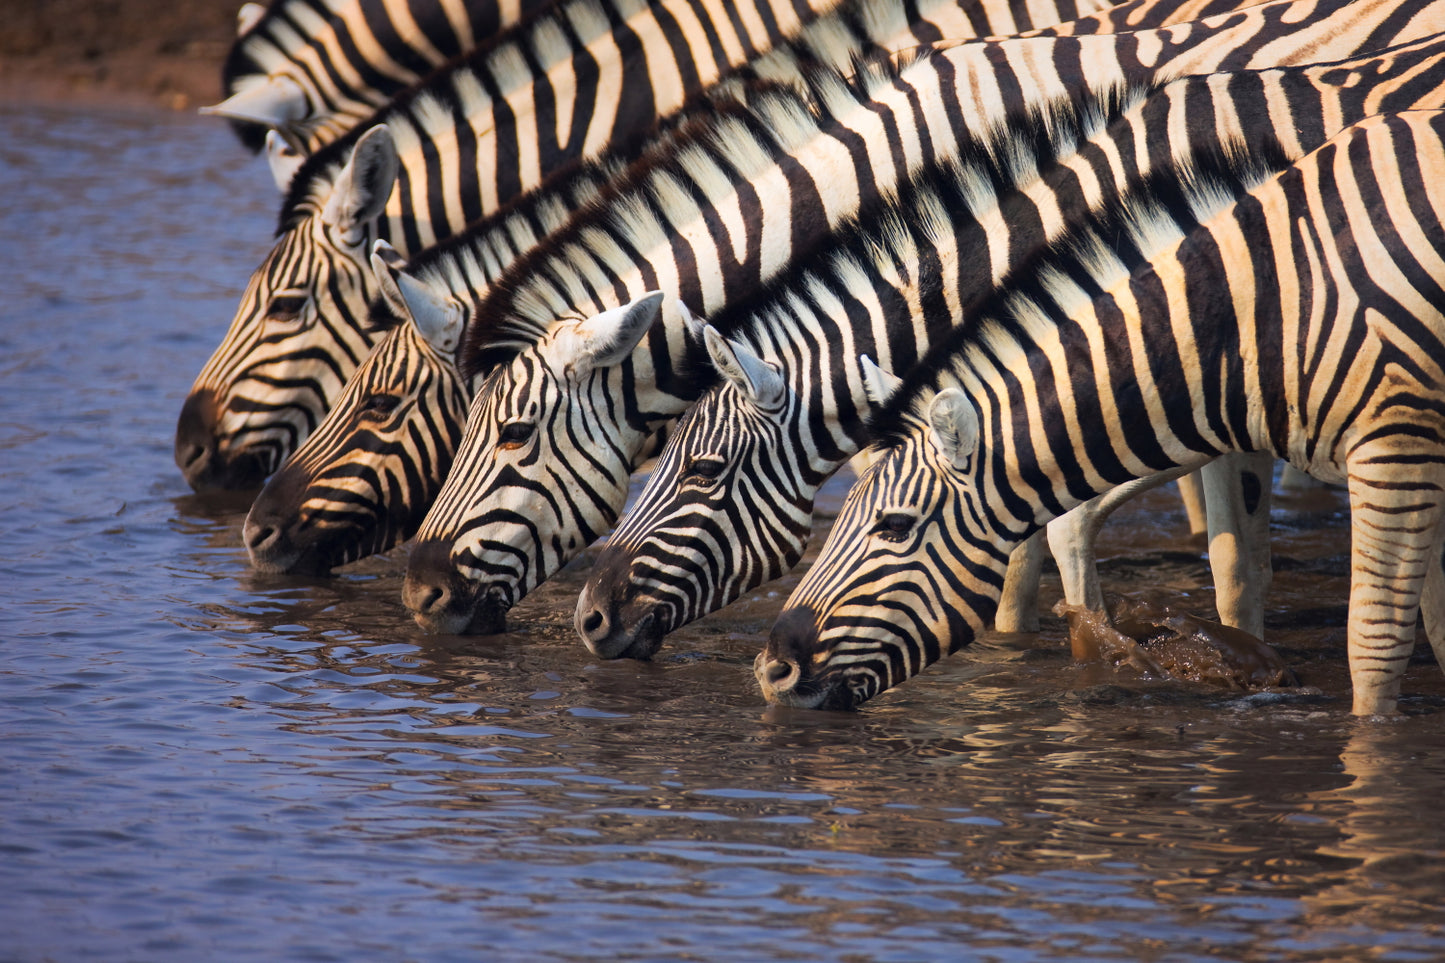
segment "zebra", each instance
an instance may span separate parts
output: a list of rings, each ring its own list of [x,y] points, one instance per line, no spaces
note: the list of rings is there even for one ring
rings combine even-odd
[[[651,655],[667,632],[728,603],[749,589],[784,574],[800,558],[811,530],[813,500],[823,481],[867,443],[868,384],[855,373],[859,353],[876,355],[885,369],[902,370],[953,324],[968,320],[985,288],[969,273],[967,258],[1007,259],[1007,277],[1033,271],[1025,236],[1039,217],[1033,208],[1003,214],[984,242],[977,241],[984,218],[966,210],[965,188],[939,202],[928,194],[883,215],[901,222],[882,236],[872,223],[843,232],[826,266],[806,263],[749,307],[747,320],[725,319],[735,335],[708,332],[708,353],[722,380],[683,417],[632,509],[611,534],[579,599],[575,625],[585,644],[597,655]],[[1388,55],[1392,76],[1382,76],[1380,57],[1291,72],[1220,75],[1174,82],[1090,147],[1108,155],[1134,149],[1178,160],[1227,141],[1294,126],[1303,130],[1280,156],[1298,157],[1342,126],[1388,107],[1445,106],[1445,43],[1437,38]],[[1090,169],[1082,164],[1066,164],[1028,193],[1054,209],[1081,211],[1084,205],[1068,198]],[[1109,206],[1169,185],[1172,176],[1120,186]],[[1066,215],[1039,237],[1034,250],[1047,250],[1047,238],[1079,223],[1079,214]],[[1247,593],[1245,613],[1256,633],[1263,614],[1258,592]],[[1268,586],[1268,559],[1260,572],[1247,571],[1236,580]],[[1221,601],[1228,622],[1242,620]],[[1092,560],[1091,537],[1080,554]]]
[[[995,602],[1009,547],[1067,507],[1115,485],[1232,450],[1267,450],[1319,478],[1349,486],[1352,514],[1352,575],[1347,643],[1356,716],[1393,714],[1420,612],[1437,657],[1445,664],[1445,528],[1441,524],[1445,469],[1445,217],[1434,188],[1445,174],[1445,112],[1417,111],[1373,116],[1351,127],[1140,264],[1114,254],[1096,232],[1080,232],[1033,281],[998,293],[981,323],[960,329],[896,384],[874,417],[877,458],[851,492],[819,557],[795,589],[754,666],[768,701],[829,709],[855,706],[971,641]],[[1121,213],[1113,227],[1135,238],[1161,230],[1155,211],[1143,205]]]
[[[567,222],[573,211],[595,200],[620,169],[614,161],[604,160],[573,167],[549,179],[544,187],[450,241],[428,248],[400,269],[401,258],[383,241],[377,241],[371,262],[382,292],[369,312],[373,329],[386,332],[347,383],[334,409],[262,489],[243,524],[243,539],[255,568],[261,571],[325,574],[335,566],[390,548],[414,532],[449,466],[463,427],[471,391],[454,366],[462,316],[434,293],[472,286],[478,277],[494,278],[519,256]]]
[[[459,375],[452,352],[437,349],[411,325],[395,324],[352,377],[333,410],[259,494],[243,531],[254,565],[264,570],[324,571],[371,552],[384,550],[411,534],[438,487],[461,426],[449,422],[450,402],[471,391],[472,381]],[[827,64],[849,62],[867,40],[850,33],[836,39],[816,24],[807,31],[808,60],[818,62],[809,70],[790,62],[771,62],[762,73],[788,82],[752,80],[709,95],[701,106],[683,110],[672,122],[684,128],[648,148],[661,158],[681,149],[680,143],[722,145],[724,157],[737,151],[725,130],[740,119],[743,99],[766,99],[765,109],[753,123],[769,129],[780,114],[807,118],[819,82],[847,91],[846,81]],[[484,223],[413,258],[414,288],[433,282],[438,298],[475,299],[493,285],[493,226]],[[364,415],[362,409],[383,395],[389,400],[385,418]],[[658,162],[642,160],[626,179],[632,183]],[[869,8],[874,19],[886,23],[880,3]],[[916,21],[911,29],[935,28],[925,19]]]
[[[479,299],[517,257],[559,231],[571,213],[615,194],[625,164],[609,155],[549,179],[547,185],[520,203],[413,257],[401,272],[395,253],[380,241],[371,263],[382,284],[382,295],[371,307],[371,325],[386,333],[348,382],[332,411],[258,494],[243,526],[243,540],[258,571],[326,573],[336,566],[388,549],[412,535],[443,481],[464,426],[474,385],[457,367],[457,329]],[[795,88],[758,81],[712,89],[649,144],[638,165],[651,155],[666,156],[726,118],[744,113],[744,102],[765,92],[795,100],[803,96]]]
[[[228,333],[197,377],[178,419],[175,460],[194,489],[252,489],[271,473],[318,422],[376,339],[365,327],[365,310],[377,291],[368,263],[372,240],[387,239],[403,258],[445,238],[539,184],[546,173],[574,158],[595,156],[612,143],[630,143],[694,91],[799,31],[815,9],[831,9],[838,0],[812,0],[813,4],[760,0],[728,6],[737,19],[701,23],[688,0],[663,0],[646,7],[637,0],[564,0],[547,13],[508,32],[485,50],[391,101],[391,105],[307,159],[291,179],[272,250],[253,274]]]
[[[277,0],[267,7],[248,2],[238,14],[238,34],[221,69],[225,99],[200,111],[228,119],[242,143],[256,152],[262,148],[268,131],[276,131],[291,150],[305,155],[328,143],[446,62],[462,55],[523,18],[526,8],[541,9],[542,0],[448,0],[423,4],[397,0]]]
[[[718,265],[735,257],[727,234],[759,210],[753,196],[744,192],[727,201],[726,215],[696,217],[690,226],[660,222],[655,243],[621,245],[629,261],[634,250],[656,251],[651,272],[605,270],[605,284],[585,280],[602,268],[567,268],[564,256],[542,269],[543,250],[527,258],[534,281],[521,291],[543,325],[560,318],[539,341],[507,362],[490,343],[465,361],[470,371],[498,365],[472,405],[467,433],[439,498],[418,532],[409,563],[404,599],[425,629],[441,632],[494,630],[506,609],[609,526],[624,503],[630,472],[651,433],[683,411],[709,382],[710,369],[699,338],[685,330],[670,297],[653,301],[654,326],[630,312],[612,313],[616,329],[578,322],[590,313],[610,311],[628,298],[668,284],[707,313],[713,293],[693,296],[677,284],[719,283]],[[1131,51],[1141,39],[1096,37],[1057,41],[1001,41],[978,49],[980,92],[964,92],[959,101],[995,105],[1019,90],[1059,91],[1063,85],[1045,74],[1080,62],[1096,67],[1121,58],[1111,43]],[[790,153],[784,173],[770,176],[768,194],[783,215],[785,192],[828,192],[844,215],[859,203],[856,187],[922,156],[914,121],[907,120],[900,133],[879,123],[867,138],[843,130],[847,145],[885,144],[882,156],[851,159],[836,140],[815,152],[813,174]],[[1332,35],[1341,54],[1351,36],[1357,45],[1394,38],[1396,33],[1333,21],[1315,31],[1297,6],[1288,29],[1252,35],[1256,41],[1221,39],[1215,55],[1247,64],[1255,41],[1288,58],[1283,46],[1297,41],[1300,51],[1331,50],[1313,45],[1323,35]],[[895,104],[884,118],[912,118],[914,101],[938,97],[938,82],[920,83],[920,94],[899,80]],[[1228,18],[1241,30],[1278,22],[1282,8],[1256,7]],[[518,432],[529,426],[544,425],[523,447],[501,448],[501,431]],[[765,280],[754,252],[746,265],[738,291],[751,291]],[[612,365],[598,365],[594,346],[611,352],[626,339],[635,351]],[[1315,9],[1322,18],[1371,16],[1363,5]],[[1422,9],[1406,31],[1437,32],[1436,14]],[[1008,50],[1031,74],[1025,82],[1006,70]],[[942,150],[958,136],[929,133],[927,144]],[[1199,49],[1199,69],[1209,73],[1220,65]],[[933,56],[969,58],[968,44]],[[703,180],[683,174],[677,181],[693,192]],[[1050,69],[1049,46],[1055,43],[1060,63]],[[1400,9],[1393,4],[1374,13],[1387,19]],[[670,238],[699,238],[675,249]],[[1183,71],[1184,54],[1176,49],[1174,64]],[[779,215],[780,235],[794,229]],[[1205,29],[1189,26],[1197,40]],[[966,86],[956,75],[948,83]]]

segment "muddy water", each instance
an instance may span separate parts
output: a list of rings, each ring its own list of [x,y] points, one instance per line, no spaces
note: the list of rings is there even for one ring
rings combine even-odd
[[[1118,678],[1070,664],[1063,621],[1047,616],[1040,636],[992,637],[854,715],[768,711],[758,700],[749,671],[786,583],[681,632],[653,664],[595,662],[570,636],[571,608],[587,559],[521,606],[512,633],[482,640],[419,636],[398,601],[405,552],[364,562],[327,581],[253,575],[238,538],[245,504],[192,497],[170,460],[173,423],[188,384],[218,339],[271,229],[277,201],[267,176],[218,125],[184,117],[28,111],[0,113],[0,243],[6,278],[0,312],[0,959],[844,960],[1433,960],[1445,956],[1445,683],[1423,644],[1407,680],[1403,722],[1365,725],[1350,719],[1343,633],[1348,566],[1345,498],[1332,490],[1280,501],[1274,515],[1278,567],[1267,634],[1312,692],[1269,698]],[[1110,525],[1103,568],[1108,586],[1210,615],[1206,566],[1172,494],[1155,492]]]

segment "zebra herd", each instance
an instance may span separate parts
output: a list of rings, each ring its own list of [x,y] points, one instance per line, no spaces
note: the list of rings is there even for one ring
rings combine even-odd
[[[1072,602],[1102,608],[1091,548],[1099,519],[1133,491],[1202,468],[1223,621],[1260,633],[1268,578],[1268,498],[1274,458],[1350,490],[1353,549],[1348,648],[1356,715],[1393,714],[1420,615],[1438,658],[1445,654],[1445,200],[1445,0],[855,0],[279,0],[242,7],[218,113],[267,158],[284,196],[273,249],[251,278],[228,334],[197,378],[177,424],[176,462],[196,490],[262,488],[242,529],[254,566],[270,572],[324,572],[413,538],[403,598],[423,629],[443,633],[498,631],[519,599],[612,529],[576,610],[576,631],[598,657],[650,657],[669,633],[787,571],[802,555],[819,486],[849,459],[865,466],[820,556],[790,598],[754,668],[769,702],[850,709],[969,642],[981,628],[1036,620],[1037,549],[1046,530]],[[634,470],[657,457],[641,497],[620,521]]]

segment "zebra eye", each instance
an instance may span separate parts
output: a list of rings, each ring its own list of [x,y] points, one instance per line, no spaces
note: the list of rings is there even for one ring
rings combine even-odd
[[[535,424],[524,422],[512,422],[502,426],[499,441],[502,448],[516,448],[530,440],[536,429]]]
[[[269,320],[284,323],[291,323],[300,319],[307,304],[308,298],[304,295],[282,294],[273,297],[268,307],[267,316]]]
[[[699,458],[692,461],[686,468],[683,473],[684,480],[701,481],[711,481],[717,479],[724,471],[725,463],[722,459],[714,458]]]
[[[910,533],[916,524],[916,518],[913,514],[905,512],[890,512],[880,514],[874,530],[879,536],[889,540],[900,541]]]
[[[400,402],[399,397],[388,394],[377,393],[367,397],[362,404],[362,411],[369,415],[387,415],[396,409]]]

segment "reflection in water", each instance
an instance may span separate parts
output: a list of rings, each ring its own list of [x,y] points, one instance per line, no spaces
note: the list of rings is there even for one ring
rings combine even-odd
[[[13,289],[0,303],[0,532],[0,890],[0,957],[23,959],[691,959],[1271,960],[1437,959],[1445,952],[1439,855],[1445,834],[1432,808],[1445,787],[1445,683],[1424,648],[1406,683],[1405,721],[1373,728],[1350,719],[1343,628],[1348,575],[1345,501],[1337,490],[1281,496],[1275,515],[1277,568],[1267,636],[1309,690],[1245,695],[1177,682],[1121,678],[1072,664],[1063,620],[1046,618],[1042,635],[988,637],[860,713],[843,715],[766,708],[755,691],[750,665],[795,577],[685,628],[655,663],[595,662],[575,640],[570,617],[589,554],[517,607],[509,633],[485,638],[422,637],[399,601],[406,549],[350,566],[330,580],[255,575],[239,538],[246,500],[191,496],[171,462],[170,433],[190,376],[212,349],[272,227],[274,190],[223,128],[170,117],[0,111],[0,181]],[[1209,573],[1174,498],[1161,491],[1106,528],[1102,572],[1109,586],[1208,617],[1213,612]]]

